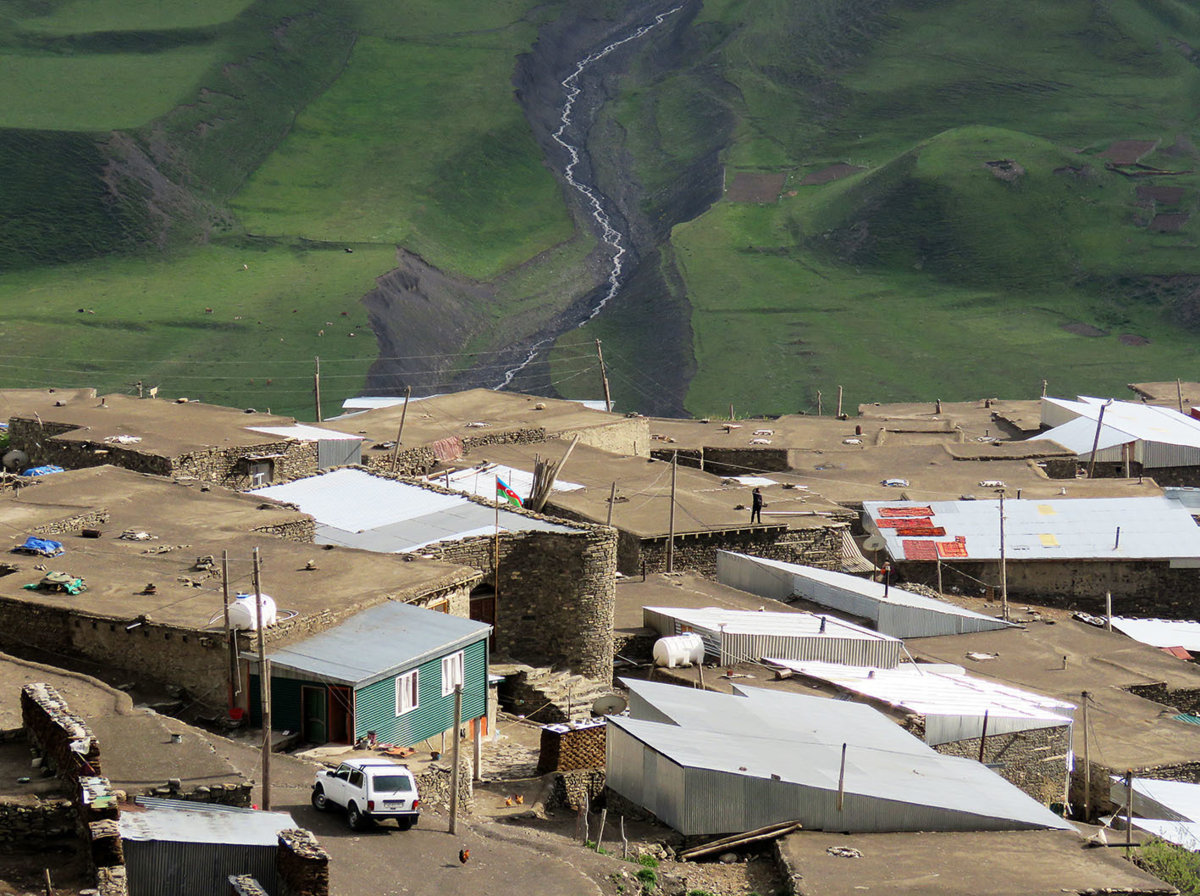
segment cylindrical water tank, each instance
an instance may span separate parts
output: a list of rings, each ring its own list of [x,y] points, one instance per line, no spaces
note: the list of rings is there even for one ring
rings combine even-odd
[[[239,593],[229,608],[230,627],[235,630],[257,630],[257,617],[254,594]],[[264,593],[262,597],[262,616],[264,629],[276,623],[277,609],[274,600],[268,595]]]
[[[671,668],[681,665],[691,665],[701,663],[705,655],[705,649],[703,641],[700,635],[692,633],[658,639],[653,647],[653,661],[656,666]]]

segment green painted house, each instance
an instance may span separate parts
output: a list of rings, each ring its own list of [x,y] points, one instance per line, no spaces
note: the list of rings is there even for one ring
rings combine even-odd
[[[272,729],[300,731],[309,743],[351,743],[373,731],[380,742],[409,747],[453,728],[455,684],[463,685],[462,719],[464,724],[487,717],[488,624],[391,601],[361,612],[340,625],[305,640],[270,653]],[[250,711],[253,724],[262,723],[257,670],[250,677]]]

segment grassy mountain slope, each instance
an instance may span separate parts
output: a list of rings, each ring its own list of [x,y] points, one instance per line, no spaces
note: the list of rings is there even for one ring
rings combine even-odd
[[[468,1],[450,7],[424,0],[220,0],[200,5],[171,0],[0,0],[0,76],[20,87],[0,117],[0,327],[5,333],[7,385],[57,383],[123,388],[138,379],[163,391],[311,416],[311,356],[321,355],[326,409],[359,390],[377,349],[359,301],[394,264],[397,243],[422,254],[452,275],[500,280],[499,294],[536,321],[549,316],[588,284],[578,271],[590,240],[574,239],[559,188],[542,162],[509,86],[517,54],[529,49],[537,23],[560,8],[528,0]],[[460,342],[484,351],[509,338],[505,319],[481,307],[480,322],[491,334],[463,332]],[[537,255],[544,273],[521,267]]]
[[[727,183],[739,172],[784,172],[788,178],[777,203],[720,203],[698,219],[676,228],[672,239],[687,287],[698,370],[686,402],[694,413],[716,412],[733,399],[748,410],[783,411],[811,408],[818,388],[828,397],[843,383],[848,401],[1034,393],[1045,376],[1056,390],[1119,390],[1130,380],[1176,377],[1196,360],[1195,336],[1181,327],[1194,314],[1195,221],[1174,233],[1147,227],[1155,214],[1196,211],[1195,101],[1200,92],[1200,18],[1193,6],[1164,0],[1071,0],[1035,8],[962,0],[797,5],[771,0],[709,0],[694,27],[719,29],[723,36],[713,63],[738,90],[735,136],[725,153]],[[1135,179],[1106,170],[1102,150],[1119,139],[1160,141],[1142,163],[1186,174]],[[799,184],[803,176],[838,161],[863,166],[867,172],[823,186]],[[1139,205],[1137,185],[1184,186],[1179,204]],[[1014,160],[1025,172],[1011,180],[999,179],[985,163]],[[1109,333],[1091,338],[1062,329],[1078,322]],[[1149,338],[1151,345],[1122,345],[1121,335]],[[790,57],[780,49],[806,28]]]

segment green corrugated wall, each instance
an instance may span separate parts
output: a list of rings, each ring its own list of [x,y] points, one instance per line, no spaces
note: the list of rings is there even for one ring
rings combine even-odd
[[[437,657],[419,666],[419,708],[399,717],[395,716],[395,677],[389,677],[355,691],[355,738],[361,737],[374,730],[380,741],[406,747],[440,734],[453,726],[454,695],[441,696],[441,658]],[[487,642],[486,638],[464,648],[464,679],[462,719],[467,720],[483,716],[486,712],[487,686]],[[306,686],[325,687],[324,682],[272,677],[272,729],[299,731],[302,725],[301,687]],[[248,685],[251,724],[261,724],[258,676],[251,674]]]
[[[395,716],[395,678],[389,677],[356,691],[355,734],[360,737],[373,730],[380,741],[408,747],[452,728],[454,709],[454,694],[443,697],[441,693],[441,658],[436,658],[420,666],[418,708],[399,717]],[[465,647],[464,653],[464,678],[462,719],[467,720],[485,715],[487,694],[487,643],[485,639]]]

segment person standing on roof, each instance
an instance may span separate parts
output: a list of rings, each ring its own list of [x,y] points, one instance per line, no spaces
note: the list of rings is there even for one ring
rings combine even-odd
[[[762,493],[760,487],[755,487],[752,494],[751,524],[757,523],[762,523],[761,515],[763,507],[765,506]]]

